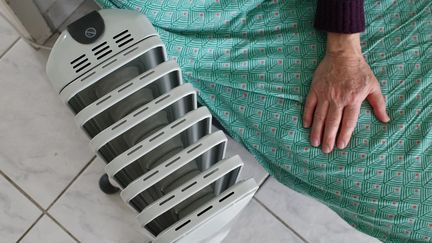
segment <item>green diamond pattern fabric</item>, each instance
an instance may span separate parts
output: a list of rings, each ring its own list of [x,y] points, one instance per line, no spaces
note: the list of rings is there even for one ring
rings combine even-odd
[[[325,51],[325,33],[317,32],[313,27],[316,1],[312,0],[235,0],[162,0],[156,1],[134,0],[97,0],[103,7],[134,9],[146,15],[157,29],[166,45],[169,57],[177,61],[182,68],[184,80],[198,89],[200,101],[205,104],[234,138],[245,146],[268,172],[280,182],[297,191],[315,198],[328,206],[354,227],[385,242],[432,242],[432,10],[432,2],[428,0],[377,0],[365,1],[366,31],[361,36],[364,55],[380,82],[382,91],[387,100],[388,111],[392,121],[388,124],[379,123],[367,101],[363,102],[358,123],[348,148],[325,154],[310,145],[309,138],[310,130],[302,127],[301,117],[313,74]]]

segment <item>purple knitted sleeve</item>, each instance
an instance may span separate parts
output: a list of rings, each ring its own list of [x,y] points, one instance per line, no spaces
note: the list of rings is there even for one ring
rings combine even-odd
[[[363,0],[318,0],[314,26],[315,28],[323,31],[341,33],[354,33],[363,32],[365,29],[364,2]]]

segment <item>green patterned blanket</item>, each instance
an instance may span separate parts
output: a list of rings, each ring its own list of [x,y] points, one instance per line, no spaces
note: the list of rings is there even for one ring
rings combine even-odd
[[[203,0],[195,4],[188,0],[147,1],[143,0],[98,0],[104,7],[134,9],[146,15],[157,29],[166,45],[169,57],[176,60],[182,68],[184,80],[193,84],[199,91],[199,98],[211,111],[234,138],[245,146],[268,172],[280,182],[297,191],[315,198],[331,208],[354,227],[385,242],[432,242],[432,111],[432,2],[428,0],[365,0],[366,30],[362,35],[362,48],[368,62],[381,84],[381,89],[387,100],[387,110],[392,120],[389,124],[380,123],[374,116],[370,105],[365,101],[362,106],[359,121],[347,148],[326,154],[310,145],[309,138],[310,129],[303,129],[301,120],[305,99],[308,93],[313,74],[325,51],[325,33],[317,32],[313,27],[316,0],[259,1],[255,0]]]

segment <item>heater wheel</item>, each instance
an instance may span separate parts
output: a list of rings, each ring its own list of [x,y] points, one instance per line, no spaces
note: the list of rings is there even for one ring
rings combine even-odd
[[[120,189],[112,185],[109,180],[107,174],[103,174],[99,180],[99,186],[102,192],[104,192],[106,194],[112,194],[117,193]]]

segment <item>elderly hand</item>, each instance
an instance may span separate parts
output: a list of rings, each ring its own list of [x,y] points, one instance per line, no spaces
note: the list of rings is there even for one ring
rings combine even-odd
[[[318,147],[321,143],[323,153],[330,153],[333,149],[337,138],[337,148],[344,149],[347,145],[356,126],[362,102],[367,98],[368,101],[373,108],[375,116],[382,122],[388,122],[390,119],[386,112],[385,100],[381,92],[379,83],[369,66],[362,55],[361,51],[359,34],[343,34],[329,33],[327,43],[327,53],[315,72],[309,93],[306,100],[303,118],[303,126],[308,129],[312,124],[312,130],[310,136],[312,146]]]

